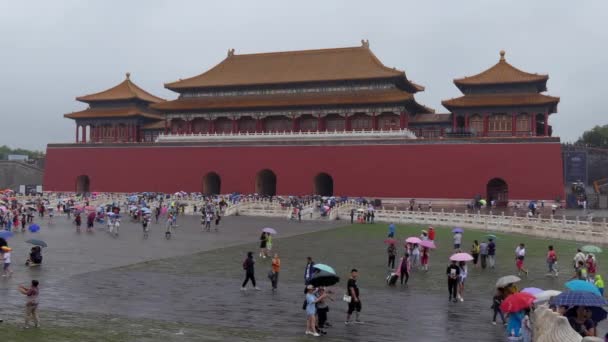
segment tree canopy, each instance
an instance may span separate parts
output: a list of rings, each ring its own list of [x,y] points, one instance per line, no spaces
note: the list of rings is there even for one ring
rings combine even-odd
[[[0,160],[6,160],[10,154],[25,155],[27,155],[29,159],[35,159],[44,156],[44,153],[39,151],[33,151],[19,148],[13,149],[8,146],[4,145],[3,145],[1,146],[0,147]]]
[[[608,148],[608,125],[604,125],[602,126],[594,126],[591,130],[585,131],[579,139],[578,138],[577,144],[581,144],[592,147]]]

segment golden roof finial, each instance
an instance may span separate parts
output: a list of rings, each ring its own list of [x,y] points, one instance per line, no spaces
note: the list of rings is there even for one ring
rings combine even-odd
[[[505,61],[505,54],[506,54],[504,50],[500,50],[500,59],[501,61]]]
[[[131,76],[130,72],[126,72],[126,78],[127,80],[130,79],[130,74]]]

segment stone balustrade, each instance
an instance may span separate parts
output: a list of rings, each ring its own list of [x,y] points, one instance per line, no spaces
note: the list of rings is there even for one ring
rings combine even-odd
[[[274,132],[253,132],[231,133],[202,133],[180,134],[161,134],[157,137],[156,142],[185,142],[246,141],[250,140],[265,141],[290,140],[310,141],[321,140],[325,141],[330,140],[350,140],[373,139],[416,139],[416,135],[411,131],[407,129],[400,129],[398,130],[373,130],[351,131],[296,131]]]

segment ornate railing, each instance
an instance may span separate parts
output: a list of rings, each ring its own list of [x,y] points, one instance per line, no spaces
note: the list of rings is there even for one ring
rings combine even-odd
[[[372,130],[350,131],[296,131],[274,132],[253,132],[231,133],[202,133],[180,134],[161,134],[157,137],[156,142],[172,142],[195,141],[235,141],[258,140],[284,140],[288,139],[299,140],[336,140],[351,139],[358,140],[364,138],[385,138],[416,139],[416,135],[411,131],[407,129],[401,129],[397,130]]]

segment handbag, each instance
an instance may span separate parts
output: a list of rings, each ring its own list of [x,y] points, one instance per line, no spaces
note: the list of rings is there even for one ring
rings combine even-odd
[[[343,299],[344,302],[351,303],[352,299],[352,297],[346,294],[344,294]]]

